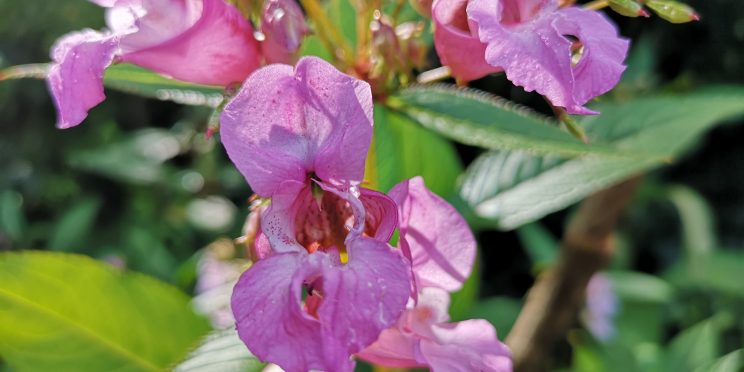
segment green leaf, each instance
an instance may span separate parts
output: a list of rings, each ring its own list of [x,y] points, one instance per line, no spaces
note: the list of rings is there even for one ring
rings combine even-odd
[[[217,107],[223,101],[223,87],[218,87],[195,84],[167,78],[151,71],[134,65],[126,64],[117,64],[106,69],[104,79],[104,86],[129,93],[152,98],[171,101],[181,104]]]
[[[697,368],[701,367],[714,361],[718,358],[720,346],[719,334],[721,330],[721,317],[715,317],[703,321],[685,330],[674,338],[671,342],[668,348],[665,356],[664,365],[666,370],[671,372],[682,371],[693,371]]]
[[[8,189],[0,193],[0,234],[4,234],[15,241],[19,241],[23,236],[25,230],[26,222],[22,207],[23,199],[21,194],[13,190]]]
[[[682,186],[675,186],[669,190],[668,198],[676,207],[680,217],[682,227],[683,241],[683,245],[686,253],[691,260],[710,254],[717,245],[714,226],[713,213],[710,207],[704,198],[692,189]],[[695,264],[695,262],[690,262],[690,264]]]
[[[475,305],[467,318],[474,319],[484,319],[489,321],[496,329],[500,339],[504,339],[515,323],[523,304],[519,300],[507,297],[491,297],[479,302]]]
[[[428,188],[434,192],[445,197],[454,194],[456,180],[462,171],[462,166],[458,156],[452,144],[444,139],[417,125],[406,117],[376,105],[375,112],[374,138],[367,161],[366,176],[368,187],[385,192],[401,181],[416,176],[422,176]]]
[[[233,329],[221,330],[211,332],[203,341],[200,346],[189,355],[187,359],[174,368],[174,372],[200,372],[225,371],[258,372],[262,371],[266,364],[261,362],[254,357],[239,338],[237,332]]]
[[[572,155],[592,153],[601,153],[610,154],[614,151],[601,145],[587,145],[542,117],[505,100],[486,93],[442,84],[430,86],[416,86],[404,89],[396,95],[389,98],[387,102],[390,107],[407,115],[425,127],[460,143],[492,149],[523,150],[531,153]]]
[[[698,257],[691,259],[686,259],[674,266],[666,275],[669,281],[674,283],[679,286],[713,290],[731,295],[740,298],[744,298],[744,281],[741,279],[744,272],[744,252],[738,251],[730,251],[718,250],[703,257]]]
[[[641,273],[628,271],[609,271],[604,273],[612,283],[613,291],[624,301],[628,301],[652,303],[664,304],[670,302],[676,292],[673,287],[665,281],[655,276]]]
[[[738,349],[720,358],[711,364],[697,369],[696,372],[741,372],[744,368],[744,349]]]
[[[74,206],[64,213],[53,228],[48,244],[51,250],[60,251],[79,251],[92,229],[101,205],[100,199],[88,198],[77,202]]]
[[[558,254],[559,244],[556,238],[544,227],[536,222],[520,227],[517,232],[522,245],[525,249],[533,264],[538,269],[548,266],[554,262]]]
[[[584,119],[583,124],[592,141],[606,144],[615,148],[619,154],[635,154],[631,156],[606,156],[590,155],[566,156],[530,154],[524,151],[490,152],[481,156],[467,169],[461,188],[461,195],[479,217],[495,220],[497,226],[502,229],[512,229],[566,207],[597,191],[635,175],[665,165],[692,145],[707,129],[724,120],[744,113],[744,89],[724,87],[681,96],[648,97],[625,103],[603,105],[599,108],[601,115]]]
[[[189,304],[189,298],[171,286],[137,273],[121,273],[112,267],[84,256],[68,254],[29,251],[21,253],[0,253],[0,354],[13,370],[96,371],[162,371],[183,358],[188,351],[209,328],[206,321],[194,314]]]

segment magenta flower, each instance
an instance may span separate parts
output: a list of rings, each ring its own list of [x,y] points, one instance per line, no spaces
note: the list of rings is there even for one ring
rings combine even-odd
[[[107,8],[107,24],[109,29],[103,32],[85,30],[71,33],[62,37],[52,49],[53,63],[48,75],[48,84],[57,108],[59,128],[69,128],[82,122],[90,109],[104,100],[103,83],[103,72],[112,62],[128,62],[144,67],[173,78],[194,83],[225,86],[231,83],[244,81],[247,75],[259,66],[260,58],[258,42],[253,38],[253,29],[237,9],[221,0],[92,0],[98,4]]]
[[[410,262],[414,275],[417,294],[409,299],[407,309],[399,319],[396,325],[383,331],[378,340],[357,356],[374,363],[394,367],[428,367],[435,371],[511,371],[512,365],[510,352],[506,346],[498,340],[493,326],[485,320],[470,320],[454,323],[448,323],[449,292],[460,288],[472,269],[476,251],[475,240],[466,223],[453,207],[427,189],[421,178],[417,177],[395,186],[390,194],[398,205],[400,220],[400,246],[411,258]]]
[[[584,106],[589,100],[610,90],[617,84],[625,68],[623,64],[628,48],[628,41],[619,37],[616,28],[602,13],[573,6],[559,9],[558,0],[467,0],[436,0],[433,15],[438,24],[435,45],[444,63],[450,66],[455,77],[465,81],[480,77],[492,72],[504,70],[509,80],[529,91],[535,91],[548,98],[554,106],[562,107],[572,114],[596,114]],[[486,68],[484,62],[496,70]]]
[[[283,63],[287,64],[294,63],[302,43],[303,39],[309,32],[303,13],[301,9],[295,0],[267,0],[264,4],[261,26],[261,30],[264,37],[261,47],[267,63]]]
[[[250,76],[239,93],[226,107],[221,119],[221,136],[228,154],[256,193],[272,202],[260,219],[261,229],[273,252],[261,259],[242,275],[233,292],[232,304],[239,335],[255,356],[278,365],[288,371],[326,370],[331,371],[349,371],[353,369],[352,355],[374,342],[382,331],[395,323],[404,309],[411,287],[406,259],[386,243],[396,226],[396,207],[386,195],[357,187],[363,178],[365,160],[372,133],[372,99],[369,85],[341,73],[328,63],[318,58],[305,57],[294,67],[277,64],[264,67]]]

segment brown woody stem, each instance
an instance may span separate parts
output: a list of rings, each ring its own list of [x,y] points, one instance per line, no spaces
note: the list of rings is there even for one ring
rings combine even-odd
[[[625,207],[632,197],[640,181],[640,177],[635,177],[599,192],[584,200],[567,228],[557,263],[540,276],[528,293],[525,304],[514,326],[506,339],[513,353],[515,372],[547,371],[550,366],[550,357],[555,343],[573,326],[584,303],[586,287],[590,278],[610,262],[614,249],[613,231]]]

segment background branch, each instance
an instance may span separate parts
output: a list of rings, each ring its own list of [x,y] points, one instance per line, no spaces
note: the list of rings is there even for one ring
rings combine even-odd
[[[613,233],[618,220],[640,181],[640,177],[635,177],[597,193],[584,200],[568,226],[561,246],[561,250],[557,263],[540,276],[528,293],[525,305],[506,341],[513,352],[515,371],[543,371],[549,368],[551,352],[556,341],[565,335],[567,331],[574,323],[584,303],[585,292],[588,282],[592,275],[604,267],[611,259],[614,250]]]

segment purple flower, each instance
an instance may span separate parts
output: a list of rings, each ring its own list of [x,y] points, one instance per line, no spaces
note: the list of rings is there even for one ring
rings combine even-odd
[[[48,84],[57,108],[59,128],[69,128],[82,122],[90,109],[104,100],[103,83],[103,72],[113,62],[128,62],[144,67],[173,78],[194,83],[225,86],[231,83],[243,81],[247,75],[259,66],[260,56],[252,27],[237,9],[221,0],[93,0],[98,4],[107,8],[107,31],[99,32],[88,29],[71,33],[58,40],[52,50],[53,63],[48,75]]]
[[[613,285],[609,278],[600,272],[592,276],[587,286],[586,293],[586,305],[581,318],[584,324],[591,334],[597,339],[601,341],[607,341],[613,338],[616,332],[614,324],[614,319],[619,310],[619,300],[614,290]]]
[[[295,67],[277,64],[264,67],[250,76],[239,93],[226,107],[221,120],[221,137],[229,156],[258,195],[272,200],[260,219],[261,231],[273,250],[243,274],[233,292],[232,304],[239,335],[254,355],[290,371],[322,370],[349,371],[353,369],[352,355],[374,342],[382,331],[395,323],[405,307],[411,287],[406,259],[386,243],[395,228],[397,219],[395,203],[383,194],[359,188],[372,132],[372,99],[369,85],[343,74],[321,59],[305,56]]]
[[[628,48],[628,41],[619,37],[615,26],[599,12],[573,6],[560,9],[557,0],[437,0],[434,4],[433,15],[438,28],[435,34],[435,45],[442,61],[452,69],[454,76],[463,81],[471,80],[502,69],[509,80],[529,91],[535,91],[546,97],[554,106],[563,107],[571,114],[596,114],[584,106],[589,100],[610,90],[617,84],[625,68],[623,64]]]
[[[390,194],[398,205],[400,220],[400,246],[409,258],[417,291],[410,299],[406,309],[395,326],[383,331],[378,340],[357,356],[374,363],[394,367],[428,367],[435,371],[511,371],[512,366],[510,350],[497,339],[495,328],[485,320],[470,320],[454,323],[448,323],[449,296],[447,292],[459,289],[472,270],[476,249],[475,240],[466,223],[453,207],[427,189],[421,178],[417,177],[395,186]]]

